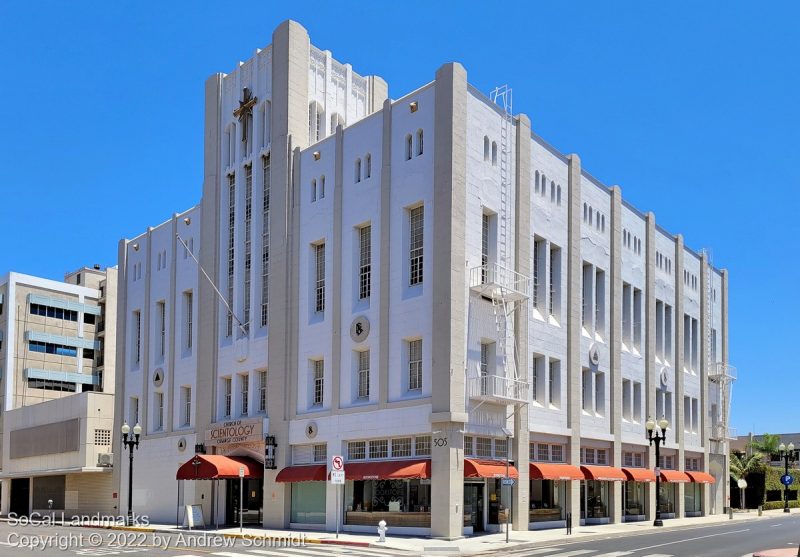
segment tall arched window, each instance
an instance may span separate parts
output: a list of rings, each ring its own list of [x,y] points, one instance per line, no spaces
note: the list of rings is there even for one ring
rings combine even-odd
[[[317,183],[316,179],[312,179],[311,184],[311,202],[315,202],[317,198]]]
[[[583,206],[583,218],[584,222],[586,222],[588,218],[588,208],[586,203],[584,203]]]
[[[270,144],[271,138],[271,101],[265,101],[263,105],[262,112],[261,126],[262,130],[261,137],[261,148],[265,147]]]
[[[539,172],[537,169],[535,172],[535,178],[534,182],[535,186],[535,192],[538,193],[539,191],[539,178],[540,180]]]
[[[338,113],[335,112],[331,114],[330,121],[330,128],[329,133],[331,134],[335,133],[337,126],[340,125],[344,126],[344,120],[342,116]]]
[[[492,142],[491,148],[492,156],[492,165],[496,167],[497,161],[497,146],[496,142]]]
[[[557,186],[557,206],[561,206],[561,185]]]
[[[320,177],[319,198],[321,199],[325,197],[325,177],[324,175]]]
[[[361,181],[361,159],[357,158],[355,163],[354,176],[354,182],[357,183]]]
[[[551,181],[550,188],[550,192],[551,202],[555,202],[555,185],[554,181]]]
[[[422,129],[418,129],[416,134],[417,138],[417,148],[416,153],[418,156],[423,154],[423,131]]]
[[[365,178],[370,178],[371,176],[371,153],[370,155],[369,153],[365,155]]]
[[[488,163],[490,156],[490,141],[488,137],[489,136],[484,136],[484,161]],[[537,172],[537,181],[538,179],[538,170]],[[538,188],[538,183],[537,186]]]
[[[412,136],[409,133],[406,137],[405,147],[406,149],[406,160],[410,160],[412,158],[413,154]]]
[[[542,197],[546,196],[547,182],[546,175],[542,173],[541,180],[541,185],[540,192]]]
[[[322,125],[324,113],[321,105],[318,102],[314,101],[309,104],[309,143],[314,143],[320,141],[322,130]]]

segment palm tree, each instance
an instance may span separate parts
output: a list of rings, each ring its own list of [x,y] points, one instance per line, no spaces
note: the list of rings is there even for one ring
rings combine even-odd
[[[740,456],[736,453],[730,453],[730,475],[737,483],[741,479],[745,479],[748,474],[760,470],[763,466],[763,454],[756,452],[749,455]],[[740,507],[744,510],[744,489],[740,489]]]
[[[754,440],[750,442],[748,446],[754,451],[760,453],[771,460],[773,455],[778,454],[778,448],[781,442],[779,435],[773,434],[765,433],[759,437],[761,437],[761,441]]]

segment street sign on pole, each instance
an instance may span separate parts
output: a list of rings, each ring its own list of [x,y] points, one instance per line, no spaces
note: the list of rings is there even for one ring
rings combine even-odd
[[[345,485],[345,476],[343,455],[334,455],[331,459],[331,465],[330,480],[332,484],[336,486],[336,539],[338,539],[339,533],[340,509],[340,485]]]
[[[783,474],[785,475],[782,475],[780,480],[783,485],[788,487],[788,486],[792,485],[793,481],[793,476],[792,476],[788,474]]]
[[[245,474],[245,470],[244,466],[240,466],[239,471],[240,486],[239,501],[240,505],[239,511],[240,533],[244,532],[243,531],[243,504],[244,494],[243,485],[243,481]]]
[[[503,478],[502,481],[502,485],[505,486],[512,486],[515,484],[515,480],[512,478]]]
[[[331,483],[334,485],[345,485],[345,472],[342,470],[332,470],[330,474],[331,474]]]
[[[339,455],[333,455],[331,462],[331,466],[332,470],[336,471],[340,471],[344,469],[344,464],[343,457]]]

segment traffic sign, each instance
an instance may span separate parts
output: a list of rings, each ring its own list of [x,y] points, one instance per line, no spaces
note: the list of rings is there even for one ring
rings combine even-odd
[[[785,486],[790,486],[793,482],[793,476],[789,475],[790,474],[786,474],[781,476],[781,483]]]
[[[245,469],[242,465],[239,469],[239,476],[240,478],[244,478],[245,474]]]
[[[512,478],[503,478],[502,481],[502,485],[507,486],[513,486],[515,482],[516,481]]]
[[[332,470],[336,471],[340,471],[344,470],[344,464],[343,457],[339,455],[336,455],[332,457],[331,465],[332,463]]]
[[[342,470],[332,470],[330,474],[331,483],[335,485],[341,485],[345,484],[345,472]]]

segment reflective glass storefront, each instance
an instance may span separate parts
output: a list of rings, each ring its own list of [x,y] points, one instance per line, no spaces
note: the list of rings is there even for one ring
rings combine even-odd
[[[609,495],[608,490],[609,482],[605,481],[591,480],[586,480],[581,483],[581,518],[589,520],[596,519],[607,519],[609,516]]]
[[[646,483],[642,482],[627,481],[622,483],[623,493],[623,520],[630,521],[643,520],[646,514],[645,503]]]
[[[684,498],[685,514],[687,517],[692,516],[701,516],[702,492],[702,484],[698,483],[688,483],[684,485]]]
[[[675,510],[675,496],[677,488],[677,484],[662,481],[659,485],[659,495],[658,499],[659,509],[663,519],[667,515],[674,516]]]
[[[385,480],[369,480],[347,481],[345,487],[345,525],[375,526],[381,519],[396,527],[430,527],[430,480],[423,479],[405,480]]]
[[[565,519],[565,513],[564,509],[566,498],[566,488],[568,482],[555,480],[530,480],[530,499],[529,522],[543,522],[560,521]]]
[[[326,521],[326,482],[322,481],[305,481],[291,484],[291,512],[290,519],[291,523],[302,524],[313,524],[324,525]]]

